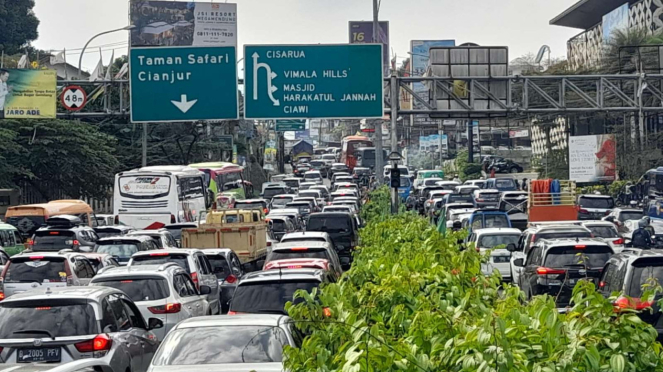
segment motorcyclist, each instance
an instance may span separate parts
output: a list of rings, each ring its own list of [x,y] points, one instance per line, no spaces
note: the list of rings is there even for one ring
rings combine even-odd
[[[650,232],[647,228],[650,225],[646,217],[640,220],[638,224],[638,228],[633,232],[631,238],[632,246],[638,248],[647,249],[651,248],[652,244],[652,236]]]
[[[461,183],[461,181],[458,174],[454,174],[454,176],[453,181],[456,182]]]
[[[411,192],[408,196],[406,200],[406,207],[408,211],[410,210],[414,210],[416,206],[417,200],[416,196]]]

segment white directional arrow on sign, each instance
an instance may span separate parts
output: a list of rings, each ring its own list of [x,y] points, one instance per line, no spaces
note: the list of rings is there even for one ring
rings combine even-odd
[[[193,105],[197,102],[197,99],[189,101],[187,99],[187,95],[185,94],[181,96],[181,100],[179,101],[171,100],[172,103],[179,109],[184,113],[185,113],[190,110]]]

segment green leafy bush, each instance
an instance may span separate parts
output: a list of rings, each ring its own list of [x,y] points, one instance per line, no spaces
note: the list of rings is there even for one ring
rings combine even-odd
[[[544,295],[526,303],[520,290],[510,285],[502,285],[497,273],[489,277],[482,276],[480,264],[485,258],[474,249],[464,249],[457,243],[461,233],[442,235],[424,219],[412,214],[389,215],[384,212],[385,189],[380,189],[372,194],[364,213],[369,225],[361,231],[361,247],[357,250],[352,267],[338,283],[322,287],[319,293],[297,293],[304,300],[296,305],[288,304],[288,313],[307,336],[300,348],[285,348],[285,368],[290,371],[498,371],[502,372],[521,371],[663,371],[663,358],[655,330],[631,312],[615,313],[612,303],[595,290],[594,284],[581,281],[573,291],[573,307],[565,314],[558,313],[553,298]],[[325,316],[326,308],[332,316]]]

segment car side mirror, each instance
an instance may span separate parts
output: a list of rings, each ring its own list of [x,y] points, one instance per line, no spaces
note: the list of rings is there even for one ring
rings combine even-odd
[[[148,323],[148,330],[160,329],[164,327],[164,325],[163,321],[157,318],[149,318]]]
[[[519,258],[515,260],[514,261],[514,266],[519,267],[524,267],[524,260],[523,258]]]
[[[207,295],[211,294],[212,290],[210,286],[203,285],[201,286],[200,287],[200,295]]]
[[[515,244],[513,243],[511,243],[507,245],[507,248],[506,246],[507,251],[512,252],[516,252],[517,250],[517,248]]]

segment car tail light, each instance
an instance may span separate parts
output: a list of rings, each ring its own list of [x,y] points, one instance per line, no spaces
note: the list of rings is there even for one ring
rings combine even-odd
[[[39,260],[44,259],[44,256],[31,256],[30,259],[33,260]]]
[[[575,245],[575,249],[585,249],[586,247],[586,245]]]
[[[194,283],[196,287],[196,289],[200,290],[200,286],[198,278],[198,274],[196,272],[192,272],[194,273],[191,273],[191,278]]]
[[[237,312],[233,311],[229,311],[228,310],[227,315],[237,315]]]
[[[604,281],[600,281],[599,284],[599,288],[604,288],[606,284]]]
[[[543,267],[537,267],[536,271],[538,275],[547,275],[564,274],[567,272],[566,271],[562,269],[554,269]]]
[[[167,256],[170,254],[166,252],[158,252],[156,253],[150,253],[150,256]]]
[[[77,240],[73,240],[73,246],[80,246],[80,242]]]
[[[294,247],[290,249],[293,251],[306,251],[309,249],[306,247]]]
[[[623,238],[618,238],[617,240],[613,241],[613,244],[620,245],[626,244],[625,243],[625,242]]]
[[[168,314],[179,313],[181,310],[181,304],[179,303],[168,303],[165,305],[152,307],[148,307],[148,309],[151,313],[156,314]]]
[[[639,298],[630,298],[621,296],[613,303],[617,309],[627,309],[642,310],[653,306],[654,302],[652,301],[643,301]]]
[[[5,299],[5,295],[4,292],[0,292],[0,301],[4,300]]]
[[[237,281],[237,277],[231,274],[226,277],[225,282],[231,284],[235,283]]]
[[[170,222],[172,223],[176,223],[176,220],[175,215],[171,214],[170,218]]]
[[[273,246],[272,245],[272,242],[271,241],[267,241],[266,245],[269,247]]]
[[[49,232],[49,235],[59,235],[59,232],[55,231],[51,231],[53,232]]]
[[[269,209],[268,208],[264,208],[263,211],[265,214],[269,214]]]
[[[26,245],[33,246],[34,244],[34,240],[30,238],[28,238],[26,243],[28,244]]]
[[[115,225],[119,225],[119,215],[115,215],[114,218],[114,223]]]
[[[101,351],[110,351],[112,344],[112,339],[106,334],[101,334],[92,339],[81,342],[74,345],[79,352],[83,353]]]
[[[581,209],[580,208],[579,213],[584,214],[589,214],[589,213],[588,211],[584,209]]]

